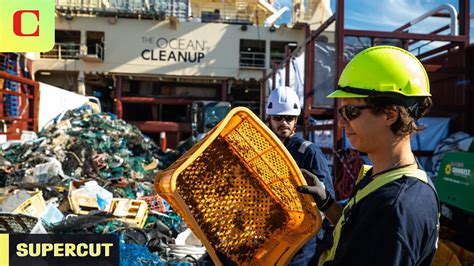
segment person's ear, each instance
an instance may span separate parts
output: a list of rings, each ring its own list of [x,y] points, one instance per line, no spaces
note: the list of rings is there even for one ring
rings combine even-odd
[[[400,114],[399,115],[399,110],[395,107],[394,106],[390,106],[385,109],[385,117],[386,125],[390,126],[395,123],[398,119]]]

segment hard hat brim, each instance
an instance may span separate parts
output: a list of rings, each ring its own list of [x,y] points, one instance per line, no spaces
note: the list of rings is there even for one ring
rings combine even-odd
[[[359,94],[351,93],[340,90],[336,90],[330,94],[325,97],[328,98],[367,98],[368,96],[369,95],[365,95]]]

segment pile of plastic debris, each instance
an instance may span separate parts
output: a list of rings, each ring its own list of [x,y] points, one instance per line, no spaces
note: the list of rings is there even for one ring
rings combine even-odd
[[[158,264],[195,263],[206,264],[210,261],[200,243],[194,243],[195,248],[181,248],[175,240],[180,235],[190,236],[183,221],[154,190],[154,179],[158,171],[165,169],[196,142],[192,138],[184,142],[175,150],[161,151],[153,141],[145,136],[135,127],[109,113],[95,113],[88,105],[62,114],[35,136],[31,134],[28,140],[6,142],[0,150],[0,232],[17,233],[93,233],[116,234],[121,241],[121,265]],[[140,254],[130,260],[125,254]],[[189,254],[181,250],[193,250]]]

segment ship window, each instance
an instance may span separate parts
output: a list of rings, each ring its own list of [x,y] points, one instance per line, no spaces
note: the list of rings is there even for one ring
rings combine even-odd
[[[53,47],[50,51],[46,52],[40,54],[41,58],[56,59],[74,59],[76,60],[80,58],[80,31],[55,30],[55,43]]]
[[[240,67],[246,67],[265,68],[265,41],[257,40],[245,40],[241,39],[240,42],[240,57],[239,61],[240,63]]]
[[[87,55],[90,55],[95,56],[103,61],[104,59],[104,45],[105,39],[104,32],[92,31],[88,31],[87,30],[86,35]]]
[[[273,63],[279,64],[285,57],[285,47],[287,44],[292,53],[297,47],[297,43],[295,42],[290,42],[272,41],[270,44],[270,62]]]

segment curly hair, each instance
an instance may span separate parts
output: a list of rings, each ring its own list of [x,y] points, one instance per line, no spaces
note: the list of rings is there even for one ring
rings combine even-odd
[[[375,99],[370,97],[365,99],[366,103],[372,106],[371,110],[374,114],[378,114],[387,113],[389,109],[395,110],[399,113],[399,117],[395,123],[391,125],[391,129],[394,134],[401,137],[413,134],[414,133],[422,131],[425,127],[416,124],[416,120],[424,116],[428,113],[432,106],[432,101],[430,97],[425,97],[418,99],[416,104],[416,108],[412,109],[408,107],[403,105],[393,104],[382,104]]]

